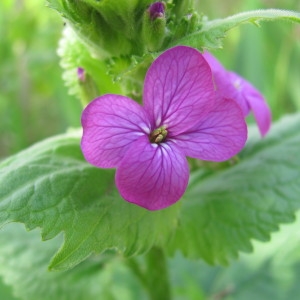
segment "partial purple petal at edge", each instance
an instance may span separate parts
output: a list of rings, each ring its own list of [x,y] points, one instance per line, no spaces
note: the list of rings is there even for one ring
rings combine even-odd
[[[271,125],[271,112],[269,107],[264,98],[256,88],[252,84],[242,77],[234,72],[228,71],[224,68],[221,64],[213,55],[208,52],[204,52],[203,55],[207,61],[211,68],[216,86],[217,86],[217,91],[220,97],[234,100],[241,108],[245,116],[249,115],[250,110],[252,110],[260,132],[263,137],[269,130]]]
[[[254,116],[261,134],[263,137],[267,133],[270,128],[271,124],[271,111],[269,107],[262,94],[249,82],[237,74],[233,72],[229,72],[230,76],[234,82],[238,82],[239,88],[239,92],[237,96],[240,100],[245,102],[249,108],[249,112],[252,110]]]
[[[268,106],[263,97],[259,95],[248,95],[247,98],[248,102],[258,126],[261,136],[265,136],[266,134],[269,130],[271,126],[272,117],[270,108]]]

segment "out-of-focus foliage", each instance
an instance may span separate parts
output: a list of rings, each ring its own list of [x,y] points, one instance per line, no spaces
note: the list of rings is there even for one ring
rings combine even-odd
[[[234,262],[228,267],[212,267],[207,265],[200,261],[187,261],[181,255],[177,255],[169,262],[170,268],[170,272],[174,290],[174,294],[182,297],[174,297],[174,299],[186,299],[233,300],[265,300],[269,299],[276,300],[295,300],[299,299],[300,288],[299,286],[300,264],[299,244],[300,242],[299,229],[300,221],[298,212],[296,222],[291,225],[286,225],[281,228],[281,231],[272,235],[272,240],[268,243],[254,242],[254,253],[241,255],[239,261]],[[185,297],[188,293],[189,297]]]
[[[0,124],[0,157],[14,153],[41,139],[59,132],[65,131],[68,126],[79,126],[80,105],[75,98],[68,96],[62,80],[58,57],[56,53],[57,44],[63,27],[63,22],[55,12],[46,7],[43,1],[35,0],[24,1],[18,0],[2,0],[0,4],[0,108],[1,115]]]
[[[41,243],[39,239],[39,233],[35,231],[29,233],[25,231],[20,224],[11,224],[1,231],[0,239],[2,246],[0,252],[0,274],[4,276],[7,282],[14,287],[14,292],[20,299],[41,300],[92,300],[97,299],[110,300],[141,300],[146,299],[137,279],[133,275],[120,255],[116,257],[111,253],[106,253],[100,256],[95,256],[79,266],[67,272],[47,272],[47,265],[54,249],[60,241],[60,237],[47,242]],[[14,300],[14,298],[10,299],[7,292],[7,299],[5,294],[1,294],[1,285],[0,288],[0,300]],[[5,243],[6,238],[11,238],[13,243]],[[16,259],[11,259],[12,255]]]

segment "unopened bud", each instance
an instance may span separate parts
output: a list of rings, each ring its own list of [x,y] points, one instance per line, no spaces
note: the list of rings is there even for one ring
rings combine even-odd
[[[85,80],[85,70],[83,68],[79,67],[78,66],[77,71],[78,78],[80,82],[84,82]]]
[[[165,12],[166,6],[164,2],[155,2],[149,6],[144,15],[143,22],[143,26],[142,30],[143,40],[148,51],[158,51],[161,46],[163,42],[165,36],[166,30],[166,23]]]
[[[152,21],[158,18],[163,18],[165,15],[165,3],[163,2],[156,2],[152,4],[151,4],[149,8],[148,9],[149,14]]]
[[[79,82],[80,92],[80,97],[83,104],[84,105],[85,105],[91,101],[91,99],[93,99],[99,95],[99,91],[97,86],[95,82],[92,77],[88,74],[84,68],[78,66],[77,70],[77,74]]]

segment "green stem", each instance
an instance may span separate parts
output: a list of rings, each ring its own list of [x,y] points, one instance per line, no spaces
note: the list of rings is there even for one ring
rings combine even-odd
[[[157,247],[153,247],[145,256],[145,265],[138,262],[136,258],[131,258],[127,260],[127,264],[148,292],[150,300],[171,300],[171,293],[169,281],[169,276],[167,266],[167,260],[163,251],[163,250]]]
[[[167,300],[171,300],[171,293],[170,289],[169,276],[167,266],[167,260],[165,254],[163,250],[157,247],[153,247],[146,255],[146,260],[147,270],[146,277],[149,295],[151,300],[160,300],[162,299]]]
[[[84,108],[90,101],[91,101],[100,95],[96,84],[91,75],[87,74],[86,75],[86,79],[85,77],[84,82],[79,82],[80,86],[81,96],[80,95],[81,102]]]

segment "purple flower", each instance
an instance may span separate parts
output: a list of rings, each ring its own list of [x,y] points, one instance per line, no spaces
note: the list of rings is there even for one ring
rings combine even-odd
[[[215,83],[220,97],[225,98],[232,99],[236,101],[242,109],[244,116],[247,116],[250,112],[252,110],[254,117],[256,121],[261,134],[263,136],[269,131],[271,124],[271,112],[264,98],[259,91],[252,86],[248,81],[241,77],[237,74],[233,72],[227,71],[219,62],[214,56],[207,52],[206,51],[203,55],[211,67],[214,78]]]
[[[215,91],[210,68],[202,54],[195,49],[183,46],[177,46],[166,51],[155,60],[147,72],[144,84],[143,107],[131,99],[120,95],[108,94],[95,99],[85,109],[82,116],[83,135],[81,145],[83,153],[87,161],[100,168],[116,168],[116,186],[124,199],[150,210],[162,209],[171,205],[180,199],[187,187],[189,176],[189,169],[186,156],[203,160],[220,161],[227,160],[241,150],[245,143],[247,136],[247,130],[243,115],[239,107],[234,101],[217,98]]]

